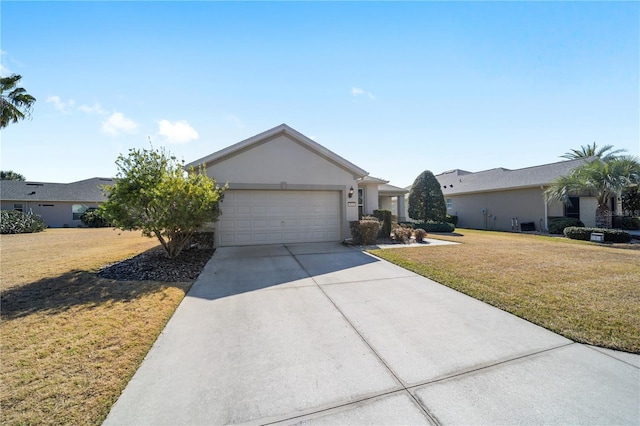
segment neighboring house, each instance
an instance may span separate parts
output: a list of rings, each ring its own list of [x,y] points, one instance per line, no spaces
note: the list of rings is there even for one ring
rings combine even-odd
[[[216,246],[224,246],[307,242],[340,241],[350,237],[349,221],[357,220],[360,214],[369,214],[378,208],[380,200],[384,203],[398,195],[389,190],[396,189],[404,194],[403,190],[391,186],[386,190],[387,181],[369,178],[366,171],[286,125],[278,126],[190,163],[186,167],[205,165],[208,176],[214,177],[220,185],[228,184],[221,207],[222,214],[215,226]]]
[[[570,197],[571,207],[557,201],[545,202],[544,192],[554,180],[588,161],[594,161],[596,157],[584,158],[513,170],[498,168],[474,173],[457,169],[436,175],[436,179],[441,184],[447,207],[447,213],[459,216],[458,226],[464,228],[498,230],[526,230],[547,231],[549,217],[567,216],[579,218],[587,226],[595,226],[595,212],[597,205],[595,197],[588,196]],[[611,210],[615,212],[621,212],[621,205],[612,198]]]
[[[100,187],[104,185],[110,185],[114,183],[113,179],[105,178],[93,178],[67,184],[59,183],[48,183],[25,181],[16,181],[6,180],[0,181],[0,201],[2,210],[18,210],[23,212],[36,214],[42,217],[50,228],[83,226],[80,217],[89,207],[96,207],[106,200]]]

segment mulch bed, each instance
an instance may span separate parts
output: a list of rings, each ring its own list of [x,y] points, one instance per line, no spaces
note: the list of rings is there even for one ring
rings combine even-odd
[[[124,281],[145,281],[177,282],[192,281],[197,279],[202,270],[214,253],[215,249],[184,249],[177,258],[170,259],[166,257],[165,252],[161,249],[154,249],[133,257],[101,268],[97,273],[99,277]]]

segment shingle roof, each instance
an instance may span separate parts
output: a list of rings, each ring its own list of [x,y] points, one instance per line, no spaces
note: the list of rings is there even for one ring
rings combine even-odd
[[[112,185],[115,180],[108,178],[96,178],[98,177],[66,184],[62,183],[48,183],[28,181],[12,181],[8,180],[0,181],[0,199],[4,200],[21,201],[78,202],[102,202],[106,200],[101,189],[101,185]]]
[[[503,168],[497,168],[474,173],[457,169],[434,176],[443,187],[443,195],[450,195],[511,189],[532,187],[547,186],[560,176],[565,175],[571,170],[587,162],[594,161],[598,157],[590,157],[512,170]]]

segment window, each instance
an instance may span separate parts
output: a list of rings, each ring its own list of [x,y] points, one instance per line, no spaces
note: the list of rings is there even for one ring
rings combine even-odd
[[[75,204],[72,207],[73,220],[80,220],[82,215],[88,208],[89,207],[85,205]]]
[[[446,206],[447,210],[451,210],[452,208],[452,199],[448,198],[446,200]]]
[[[568,217],[580,219],[580,202],[579,197],[569,197],[569,205],[565,205],[565,216]]]
[[[358,213],[360,219],[364,214],[364,189],[362,188],[358,188]]]
[[[19,211],[22,212],[24,211],[23,204],[21,203],[15,203],[13,206],[13,210]]]

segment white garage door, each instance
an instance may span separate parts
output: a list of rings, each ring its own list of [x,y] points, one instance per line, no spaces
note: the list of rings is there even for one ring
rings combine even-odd
[[[224,246],[307,242],[340,241],[340,191],[282,191],[260,190],[229,190],[225,192],[224,201],[220,204],[222,213],[216,227],[218,246]]]

